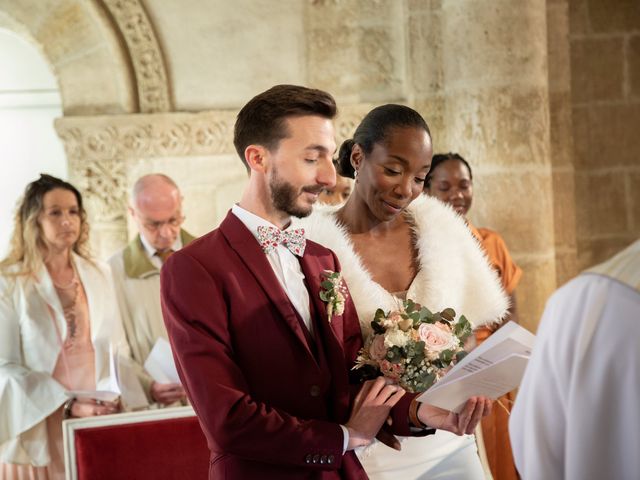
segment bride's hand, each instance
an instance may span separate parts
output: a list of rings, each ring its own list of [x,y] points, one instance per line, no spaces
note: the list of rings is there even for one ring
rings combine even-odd
[[[451,432],[457,435],[472,434],[480,420],[491,413],[493,401],[486,397],[470,397],[462,411],[458,414],[436,407],[423,403],[420,404],[417,414],[420,421],[424,424],[430,427]]]

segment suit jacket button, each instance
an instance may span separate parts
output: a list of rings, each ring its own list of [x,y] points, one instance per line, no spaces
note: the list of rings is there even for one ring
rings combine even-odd
[[[326,455],[322,455],[320,458],[320,464],[324,464],[327,463],[327,457]]]
[[[314,464],[318,463],[319,459],[320,459],[320,455],[319,454],[315,454],[317,455],[314,455],[312,461]]]
[[[312,461],[312,456],[313,455],[309,454],[305,457],[305,463],[310,464]]]
[[[333,455],[329,455],[327,458],[327,463],[329,464],[333,464],[335,459]]]
[[[310,395],[313,397],[318,397],[320,394],[320,387],[317,385],[312,385],[310,388]]]

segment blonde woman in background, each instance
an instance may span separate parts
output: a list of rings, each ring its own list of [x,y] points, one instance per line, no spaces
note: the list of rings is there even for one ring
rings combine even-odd
[[[111,277],[107,267],[91,259],[88,253],[88,226],[80,192],[72,185],[55,177],[42,174],[39,179],[29,184],[16,214],[10,253],[0,264],[0,479],[64,479],[62,420],[66,417],[84,417],[114,413],[120,410],[119,402],[102,402],[89,398],[69,398],[64,391],[95,390],[97,382],[109,375],[109,344],[128,356],[128,348],[121,324]]]

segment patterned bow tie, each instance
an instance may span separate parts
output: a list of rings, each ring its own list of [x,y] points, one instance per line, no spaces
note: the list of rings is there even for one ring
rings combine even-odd
[[[304,237],[304,229],[300,228],[291,230],[281,230],[275,227],[269,226],[258,226],[258,239],[262,248],[265,253],[269,253],[275,249],[280,244],[285,245],[294,255],[303,256],[306,245],[306,240]]]

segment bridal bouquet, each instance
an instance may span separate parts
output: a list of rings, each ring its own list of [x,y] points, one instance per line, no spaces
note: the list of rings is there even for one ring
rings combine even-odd
[[[359,353],[354,369],[359,369],[364,367],[377,369],[383,376],[393,380],[409,392],[422,392],[426,390],[443,375],[454,364],[465,356],[464,342],[472,333],[471,323],[462,315],[456,319],[456,313],[451,307],[435,313],[409,299],[404,301],[400,309],[386,313],[378,308],[371,324],[373,332]]]

